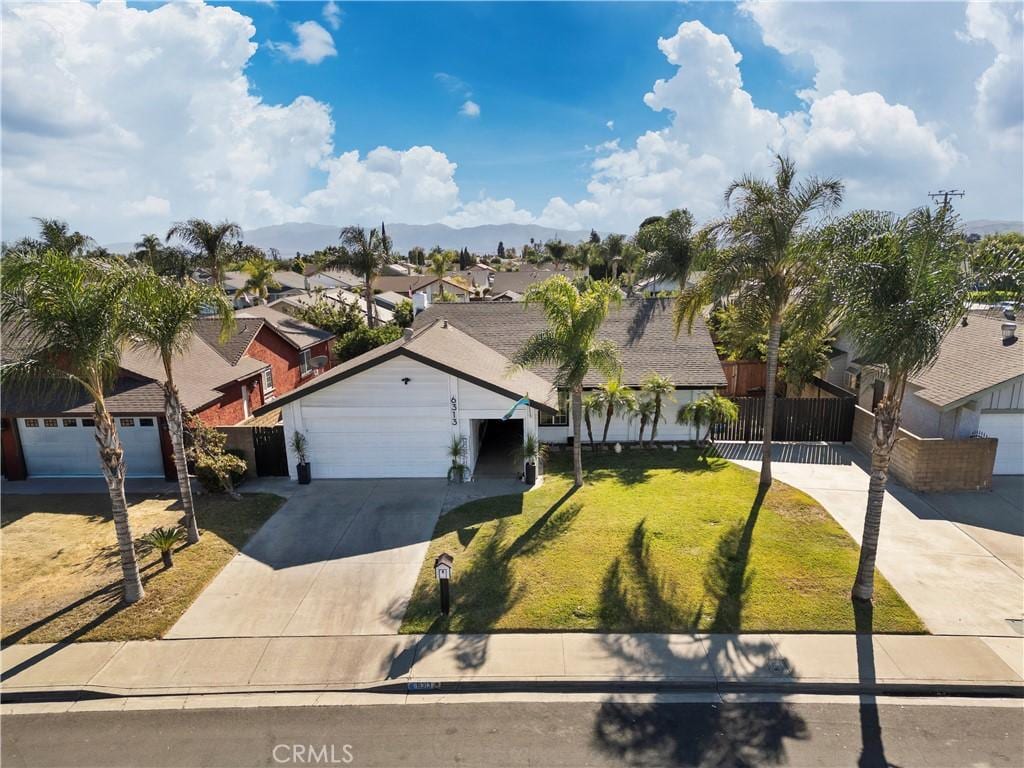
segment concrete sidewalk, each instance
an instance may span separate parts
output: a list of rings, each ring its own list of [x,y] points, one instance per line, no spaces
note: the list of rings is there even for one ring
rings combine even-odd
[[[82,706],[99,706],[95,696],[154,697],[249,693],[428,689],[449,692],[464,690],[692,690],[733,691],[754,688],[796,693],[812,691],[852,693],[919,692],[1024,694],[1024,638],[943,636],[852,635],[546,634],[362,636],[196,639],[54,645],[14,645],[2,650],[4,700],[81,701]]]

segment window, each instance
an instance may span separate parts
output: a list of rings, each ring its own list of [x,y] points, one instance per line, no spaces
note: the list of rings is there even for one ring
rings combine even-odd
[[[300,352],[300,373],[304,376],[310,373],[312,369],[311,364],[311,354],[309,348]]]
[[[40,425],[38,419],[25,419],[24,422],[25,426],[31,428],[36,428]]]
[[[274,386],[272,369],[268,368],[262,372],[262,382],[264,393],[268,393],[274,391]]]
[[[125,427],[135,427],[135,422],[134,418],[120,418],[120,426]]]
[[[62,422],[64,427],[77,427],[77,419],[72,419],[66,418],[62,420]]]
[[[568,425],[568,393],[561,389],[558,393],[558,414],[550,414],[542,412],[539,415],[539,426],[564,426]]]
[[[154,420],[151,418],[140,418],[139,425],[143,427],[154,427]]]
[[[81,421],[81,427],[87,427],[91,428],[95,426],[95,420],[90,418],[83,418]]]
[[[55,428],[59,425],[57,419],[51,418],[43,419],[44,427],[51,428]]]

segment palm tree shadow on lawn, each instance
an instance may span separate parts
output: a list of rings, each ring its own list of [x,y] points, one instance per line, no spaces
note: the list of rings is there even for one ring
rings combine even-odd
[[[649,481],[656,470],[663,470],[698,475],[707,472],[720,472],[729,465],[725,460],[717,460],[717,455],[713,453],[708,456],[694,448],[685,447],[674,451],[664,448],[629,449],[626,453],[619,454],[597,451],[589,462],[590,468],[585,470],[585,476],[588,483],[611,480],[626,486],[638,485]]]

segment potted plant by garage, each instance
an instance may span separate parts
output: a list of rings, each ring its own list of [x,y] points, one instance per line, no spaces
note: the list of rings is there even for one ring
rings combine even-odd
[[[450,443],[447,451],[451,461],[451,465],[448,471],[447,479],[449,483],[453,482],[462,483],[469,468],[461,462],[463,447],[461,437],[453,436]]]
[[[517,461],[524,463],[524,482],[530,485],[535,484],[540,466],[547,456],[547,446],[541,443],[535,435],[527,435],[522,445],[516,452]]]
[[[293,433],[291,440],[291,446],[298,460],[297,467],[297,476],[299,484],[309,484],[311,481],[311,469],[307,455],[307,439],[304,434],[296,430]]]

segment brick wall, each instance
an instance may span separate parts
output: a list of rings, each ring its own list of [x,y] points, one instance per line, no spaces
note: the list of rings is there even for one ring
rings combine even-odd
[[[302,377],[300,367],[300,352],[290,345],[275,332],[264,326],[255,337],[246,352],[247,356],[260,360],[270,365],[273,372],[274,391],[273,395],[280,396],[292,390],[309,379],[312,374]],[[324,341],[311,348],[310,357],[329,356],[330,341]],[[263,393],[265,398],[270,393]]]
[[[997,443],[994,438],[948,440],[940,438],[922,438],[901,428],[891,457],[890,472],[899,482],[915,491],[936,492],[975,490],[990,490]],[[870,457],[874,418],[871,413],[858,406],[855,410],[853,433],[853,444]]]
[[[247,380],[229,385],[221,399],[201,410],[196,413],[205,424],[212,426],[219,426],[234,425],[246,418],[241,397],[242,385],[246,384],[249,389],[250,411],[264,404],[260,387],[259,376]]]

